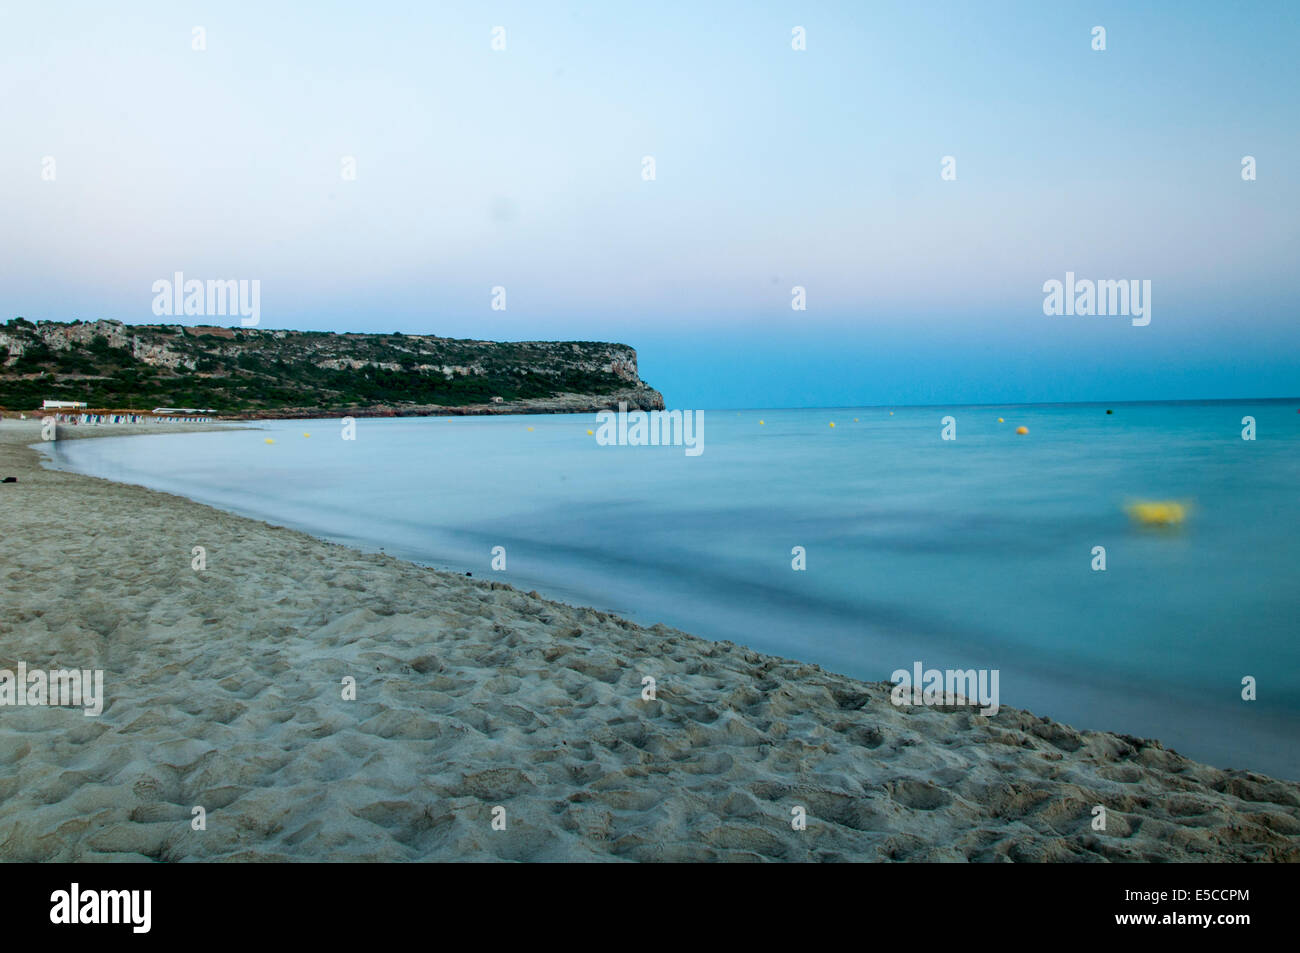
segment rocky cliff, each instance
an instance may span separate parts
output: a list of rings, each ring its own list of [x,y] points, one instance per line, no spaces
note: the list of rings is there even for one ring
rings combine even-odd
[[[639,378],[636,350],[626,345],[594,342],[493,342],[398,334],[353,334],[171,325],[126,325],[116,321],[31,323],[19,317],[0,327],[0,409],[31,410],[47,398],[84,401],[93,407],[148,408],[159,406],[213,408],[223,417],[304,417],[344,413],[360,416],[590,412],[627,403],[631,409],[663,409],[663,397]]]

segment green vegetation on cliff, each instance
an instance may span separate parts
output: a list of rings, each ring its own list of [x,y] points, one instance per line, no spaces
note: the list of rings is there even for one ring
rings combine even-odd
[[[214,409],[225,415],[352,411],[408,413],[485,405],[497,409],[585,410],[608,404],[607,397],[631,393],[633,403],[662,406],[662,398],[638,379],[635,350],[624,345],[589,342],[526,342],[500,343],[398,334],[355,334],[165,325],[126,325],[112,321],[34,324],[19,317],[0,327],[0,408],[23,410],[38,408],[43,399],[79,400],[93,407],[148,408],[160,405]]]

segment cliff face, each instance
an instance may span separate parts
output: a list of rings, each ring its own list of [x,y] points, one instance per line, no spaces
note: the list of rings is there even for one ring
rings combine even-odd
[[[616,407],[621,400],[636,409],[663,409],[663,396],[639,379],[636,350],[626,345],[594,342],[493,342],[398,334],[352,334],[170,325],[125,325],[116,321],[33,324],[17,318],[0,327],[0,406],[12,410],[33,410],[44,398],[87,401],[92,407],[145,408],[161,405],[215,409],[222,416],[311,416],[323,414],[384,415],[587,412]]]

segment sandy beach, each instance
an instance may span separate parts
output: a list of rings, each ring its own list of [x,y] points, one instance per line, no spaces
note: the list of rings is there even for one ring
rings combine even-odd
[[[0,707],[0,859],[8,861],[268,860],[469,861],[1202,861],[1300,861],[1300,784],[1197,764],[1148,739],[1074,729],[1006,706],[989,719],[966,707],[895,707],[885,683],[864,683],[801,663],[561,604],[491,581],[439,572],[379,554],[367,554],[162,493],[40,467],[38,422],[5,419],[0,427],[0,487],[0,667],[103,669],[105,708],[97,718],[71,707]],[[129,427],[61,428],[59,438],[125,434]],[[195,545],[206,549],[206,569],[191,568]],[[1096,805],[1106,808],[1106,830],[1092,829]],[[206,812],[206,830],[191,828],[196,806]],[[791,828],[797,808],[807,810],[806,830]],[[655,679],[655,700],[641,698],[646,676]],[[356,700],[343,698],[347,678],[356,679]],[[496,807],[504,808],[504,831],[493,828]]]

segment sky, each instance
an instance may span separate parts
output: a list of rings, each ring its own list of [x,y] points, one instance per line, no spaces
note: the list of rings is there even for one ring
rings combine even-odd
[[[1300,331],[1294,287],[1300,259],[1300,3],[764,3],[337,3],[0,3],[0,318],[153,322],[153,282],[170,277],[259,280],[262,328],[421,333],[495,340],[607,340],[637,347],[642,375],[673,407],[702,408],[1300,396]],[[1151,281],[1151,323],[1139,328],[1123,315],[1044,315],[1044,283],[1070,272],[1080,278]],[[1256,179],[1243,180],[1242,157],[1254,156]],[[804,288],[806,310],[792,309],[794,287]],[[496,287],[506,289],[505,310],[491,308]],[[1095,26],[1105,27],[1105,50],[1093,49]]]

